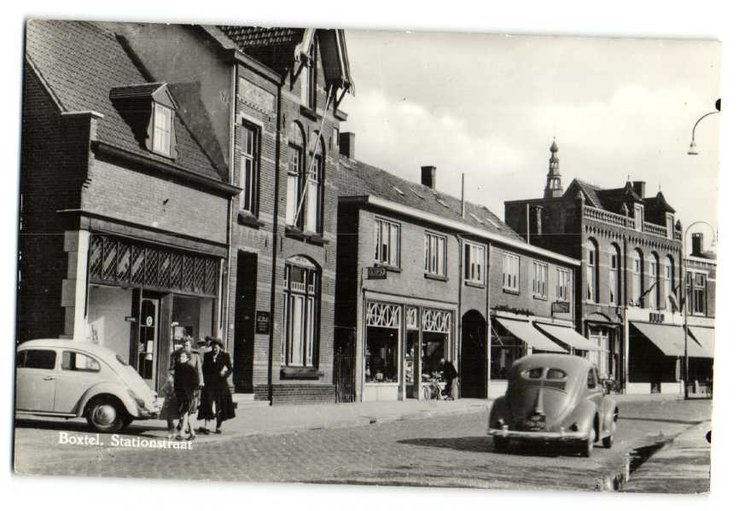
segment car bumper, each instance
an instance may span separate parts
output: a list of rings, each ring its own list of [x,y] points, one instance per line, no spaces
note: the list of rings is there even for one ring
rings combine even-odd
[[[505,428],[500,429],[490,428],[486,433],[497,438],[533,440],[536,441],[563,441],[570,442],[587,440],[589,434],[585,432],[563,431],[556,432],[538,431],[522,431],[505,429]]]

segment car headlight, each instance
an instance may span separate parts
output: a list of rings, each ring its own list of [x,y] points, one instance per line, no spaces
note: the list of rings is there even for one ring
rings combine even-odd
[[[579,427],[577,423],[575,421],[569,428],[571,431],[576,432],[579,430]]]

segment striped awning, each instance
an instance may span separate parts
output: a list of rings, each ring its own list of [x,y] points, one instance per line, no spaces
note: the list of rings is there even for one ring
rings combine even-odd
[[[705,358],[714,358],[715,334],[714,328],[696,327],[689,326],[689,332],[701,346],[705,354]]]
[[[671,356],[680,357],[685,356],[687,347],[689,357],[698,358],[710,358],[702,346],[690,335],[687,336],[687,346],[683,327],[678,325],[668,325],[637,322],[630,322],[638,331],[658,348],[667,356]]]
[[[554,337],[561,342],[578,350],[591,351],[600,351],[601,349],[598,345],[590,341],[571,328],[555,325],[551,325],[540,323],[536,323],[537,328],[550,336]]]
[[[559,353],[567,353],[566,350],[554,342],[545,335],[535,328],[531,322],[507,319],[497,317],[496,320],[513,335],[534,348],[535,350]]]

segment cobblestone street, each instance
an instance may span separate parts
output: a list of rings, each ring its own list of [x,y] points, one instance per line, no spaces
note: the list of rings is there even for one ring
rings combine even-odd
[[[16,469],[19,473],[38,474],[189,479],[237,481],[378,484],[496,488],[541,488],[594,490],[604,488],[604,477],[622,469],[625,453],[637,447],[669,439],[710,416],[710,401],[621,402],[621,417],[615,446],[609,450],[598,447],[590,460],[566,452],[547,452],[543,449],[522,449],[510,454],[493,453],[491,439],[485,435],[486,412],[407,420],[336,429],[320,429],[283,434],[198,438],[191,450],[110,447],[110,436],[101,435],[103,446],[75,446],[58,444],[60,431],[38,421],[21,421],[16,431]],[[140,431],[140,437],[162,436],[162,432]],[[64,431],[81,434],[86,432],[71,425]],[[298,407],[298,413],[310,412],[310,408]]]

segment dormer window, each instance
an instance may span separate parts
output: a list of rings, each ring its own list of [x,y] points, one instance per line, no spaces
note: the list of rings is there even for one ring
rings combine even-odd
[[[173,123],[173,110],[158,103],[154,103],[153,150],[155,152],[170,157],[171,153],[171,138]]]
[[[672,214],[668,213],[666,215],[666,230],[668,239],[673,239],[674,235],[674,217]]]
[[[635,204],[634,207],[634,223],[636,231],[642,231],[644,219],[644,209],[643,205]]]

